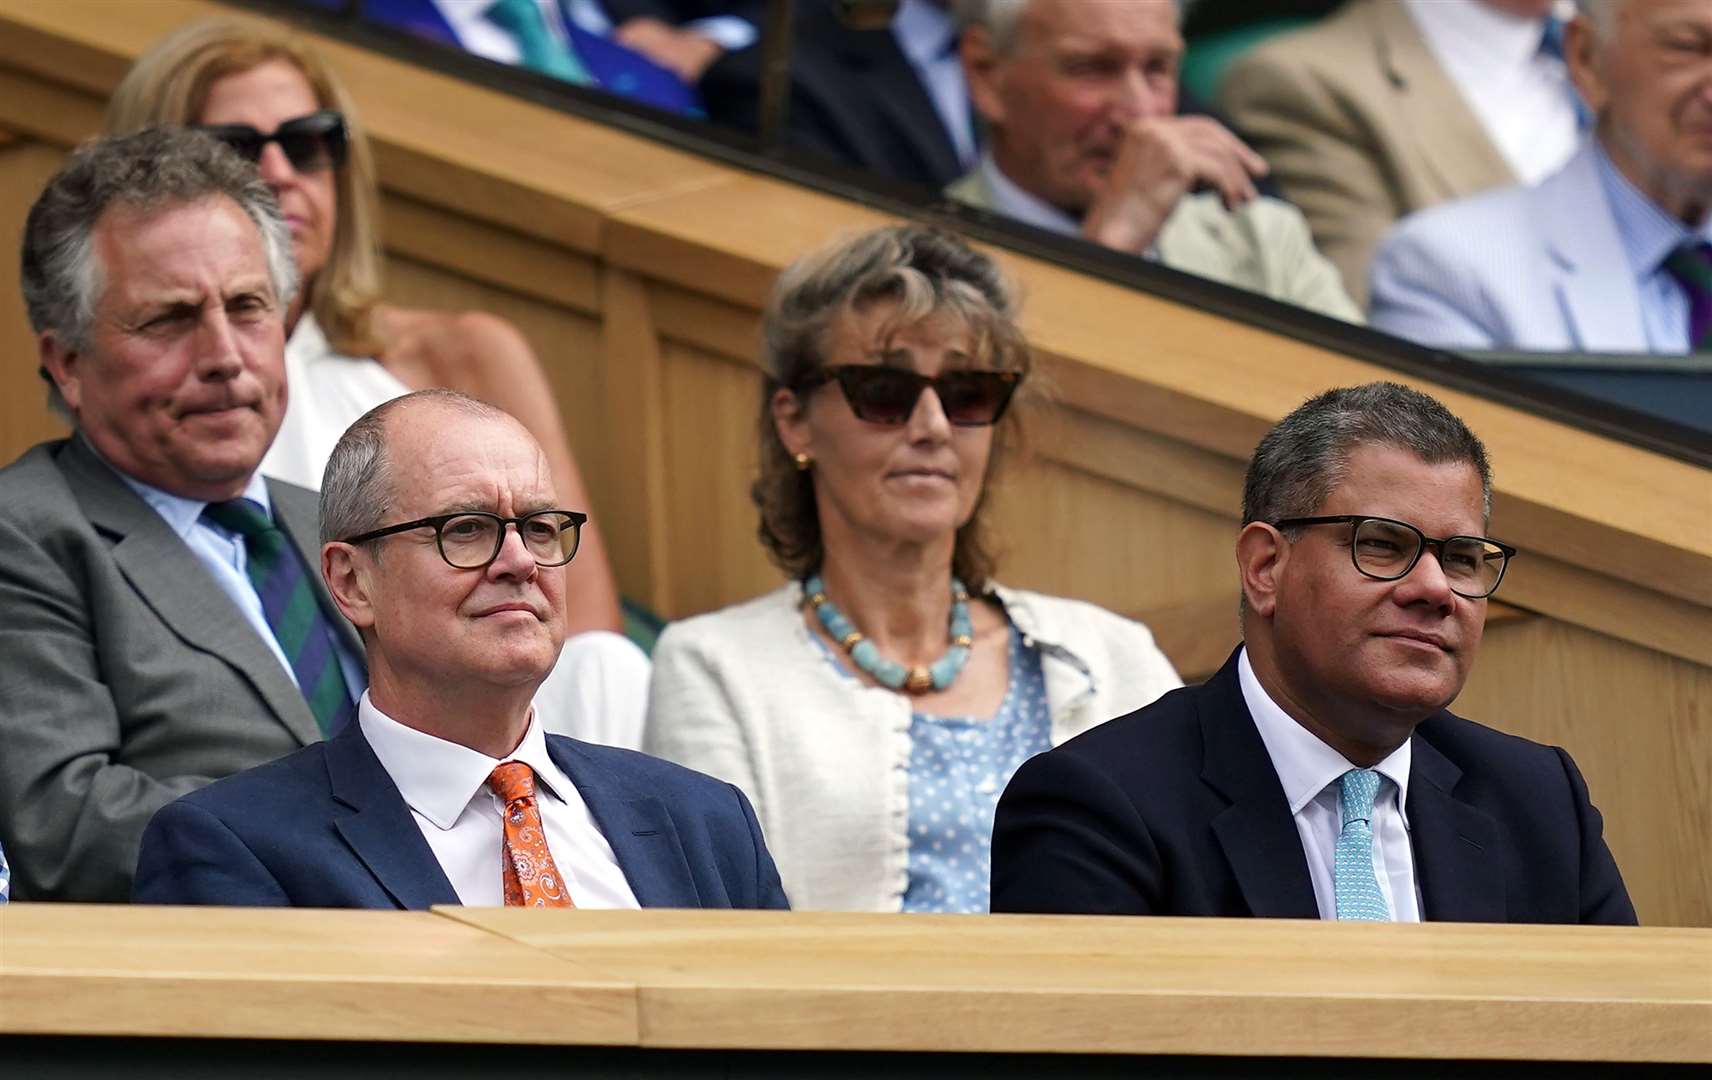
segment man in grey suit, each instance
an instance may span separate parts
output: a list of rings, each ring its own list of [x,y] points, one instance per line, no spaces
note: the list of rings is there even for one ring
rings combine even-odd
[[[51,179],[26,220],[22,262],[23,290],[52,404],[73,422],[73,436],[37,446],[0,472],[0,840],[13,860],[13,896],[20,900],[124,900],[129,893],[141,832],[155,809],[209,781],[286,754],[342,726],[367,682],[360,646],[301,553],[317,550],[316,496],[255,474],[285,410],[283,317],[295,286],[288,224],[250,165],[203,134],[154,131],[88,143]]]
[[[1265,162],[1225,127],[1209,117],[1177,115],[1178,69],[1184,47],[1174,0],[958,0],[962,56],[971,101],[986,123],[986,146],[977,167],[945,190],[952,198],[1047,229],[1148,258],[1168,266],[1354,322],[1361,319],[1334,266],[1314,248],[1306,221],[1293,206],[1259,195],[1254,181],[1268,170]]]

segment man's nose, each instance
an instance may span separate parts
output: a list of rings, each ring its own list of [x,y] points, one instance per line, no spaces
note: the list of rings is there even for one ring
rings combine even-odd
[[[536,574],[539,568],[534,556],[523,540],[520,528],[516,523],[502,525],[501,544],[497,555],[487,568],[489,577],[505,580],[527,580]]]
[[[1114,107],[1124,121],[1142,120],[1171,115],[1175,110],[1174,95],[1156,85],[1146,70],[1140,67],[1129,67],[1116,80],[1113,92]]]
[[[243,370],[244,362],[237,338],[236,329],[223,308],[214,307],[201,320],[198,328],[195,357],[197,375],[206,380],[224,380],[234,378]]]
[[[1441,550],[1429,543],[1424,545],[1414,567],[1397,584],[1399,601],[1405,603],[1423,602],[1442,609],[1448,612],[1454,605],[1456,595],[1452,589],[1440,559]]]

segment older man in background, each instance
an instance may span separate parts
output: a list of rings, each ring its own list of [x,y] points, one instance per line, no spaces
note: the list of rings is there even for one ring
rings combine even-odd
[[[1174,0],[958,0],[963,60],[971,99],[987,124],[987,144],[978,166],[946,190],[955,199],[1052,231],[1070,235],[1340,318],[1359,320],[1359,312],[1342,287],[1336,268],[1315,249],[1304,219],[1293,207],[1258,194],[1254,180],[1268,171],[1265,161],[1226,128],[1207,116],[1177,116],[1178,69],[1184,47]]]
[[[155,810],[187,791],[315,741],[349,721],[366,680],[361,648],[302,555],[314,550],[315,496],[256,474],[285,409],[283,313],[295,287],[289,233],[273,197],[245,161],[204,134],[158,131],[96,141],[77,151],[29,211],[23,242],[22,287],[53,404],[72,418],[73,436],[37,446],[0,472],[0,835],[13,860],[16,900],[123,900],[128,895],[142,829]]]
[[[1365,303],[1369,262],[1384,231],[1408,213],[1495,187],[1538,181],[1561,167],[1578,146],[1578,100],[1562,57],[1562,24],[1552,15],[1558,0],[1351,0],[1325,21],[1263,44],[1233,64],[1218,90],[1219,102],[1267,160],[1285,196],[1303,209],[1319,248],[1338,265],[1349,293]]]
[[[786,907],[784,893],[749,803],[735,786],[638,753],[546,734],[533,697],[560,654],[566,631],[565,565],[575,556],[583,514],[559,506],[541,449],[523,426],[502,411],[448,390],[428,390],[383,403],[351,426],[331,454],[321,499],[322,572],[341,610],[364,636],[373,677],[354,724],[328,741],[188,795],[159,812],[144,836],[134,895],[139,902],[418,909],[438,904],[606,907]]]
[[[1678,354],[1712,349],[1712,0],[1580,0],[1581,13],[1568,29],[1566,51],[1572,75],[1596,117],[1595,134],[1562,170],[1534,187],[1511,187],[1438,207],[1406,219],[1387,236],[1376,257],[1371,277],[1374,326],[1426,344],[1452,348]]]

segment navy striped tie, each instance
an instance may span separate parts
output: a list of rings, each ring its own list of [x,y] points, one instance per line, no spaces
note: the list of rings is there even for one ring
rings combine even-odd
[[[260,504],[245,498],[207,505],[204,517],[245,538],[248,576],[261,601],[265,617],[324,736],[335,735],[354,714],[354,704],[340,668],[333,625],[321,609],[301,559],[287,537]]]

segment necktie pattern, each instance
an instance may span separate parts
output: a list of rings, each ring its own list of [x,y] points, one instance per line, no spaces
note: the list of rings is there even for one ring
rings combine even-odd
[[[548,848],[535,794],[534,772],[527,763],[512,761],[499,764],[490,775],[489,787],[503,803],[503,885],[506,906],[575,907]]]
[[[594,85],[595,79],[570,45],[562,41],[551,32],[535,0],[495,0],[482,12],[488,20],[506,31],[519,46],[522,62],[525,67],[577,85]]]
[[[301,559],[285,533],[273,521],[261,505],[246,498],[207,505],[203,516],[244,538],[247,555],[247,574],[261,602],[266,620],[291,667],[299,687],[324,737],[337,733],[355,712],[355,705],[339,666],[334,627],[319,605]]]
[[[10,877],[9,866],[5,858],[4,851],[0,849],[0,905],[9,901]]]
[[[1380,780],[1379,773],[1369,769],[1351,769],[1339,778],[1342,825],[1334,850],[1334,891],[1337,920],[1390,921],[1391,914],[1374,872],[1372,818],[1373,807]]]
[[[1688,345],[1691,352],[1712,351],[1712,245],[1703,242],[1685,244],[1677,248],[1664,260],[1663,267],[1683,288],[1689,301]]]

